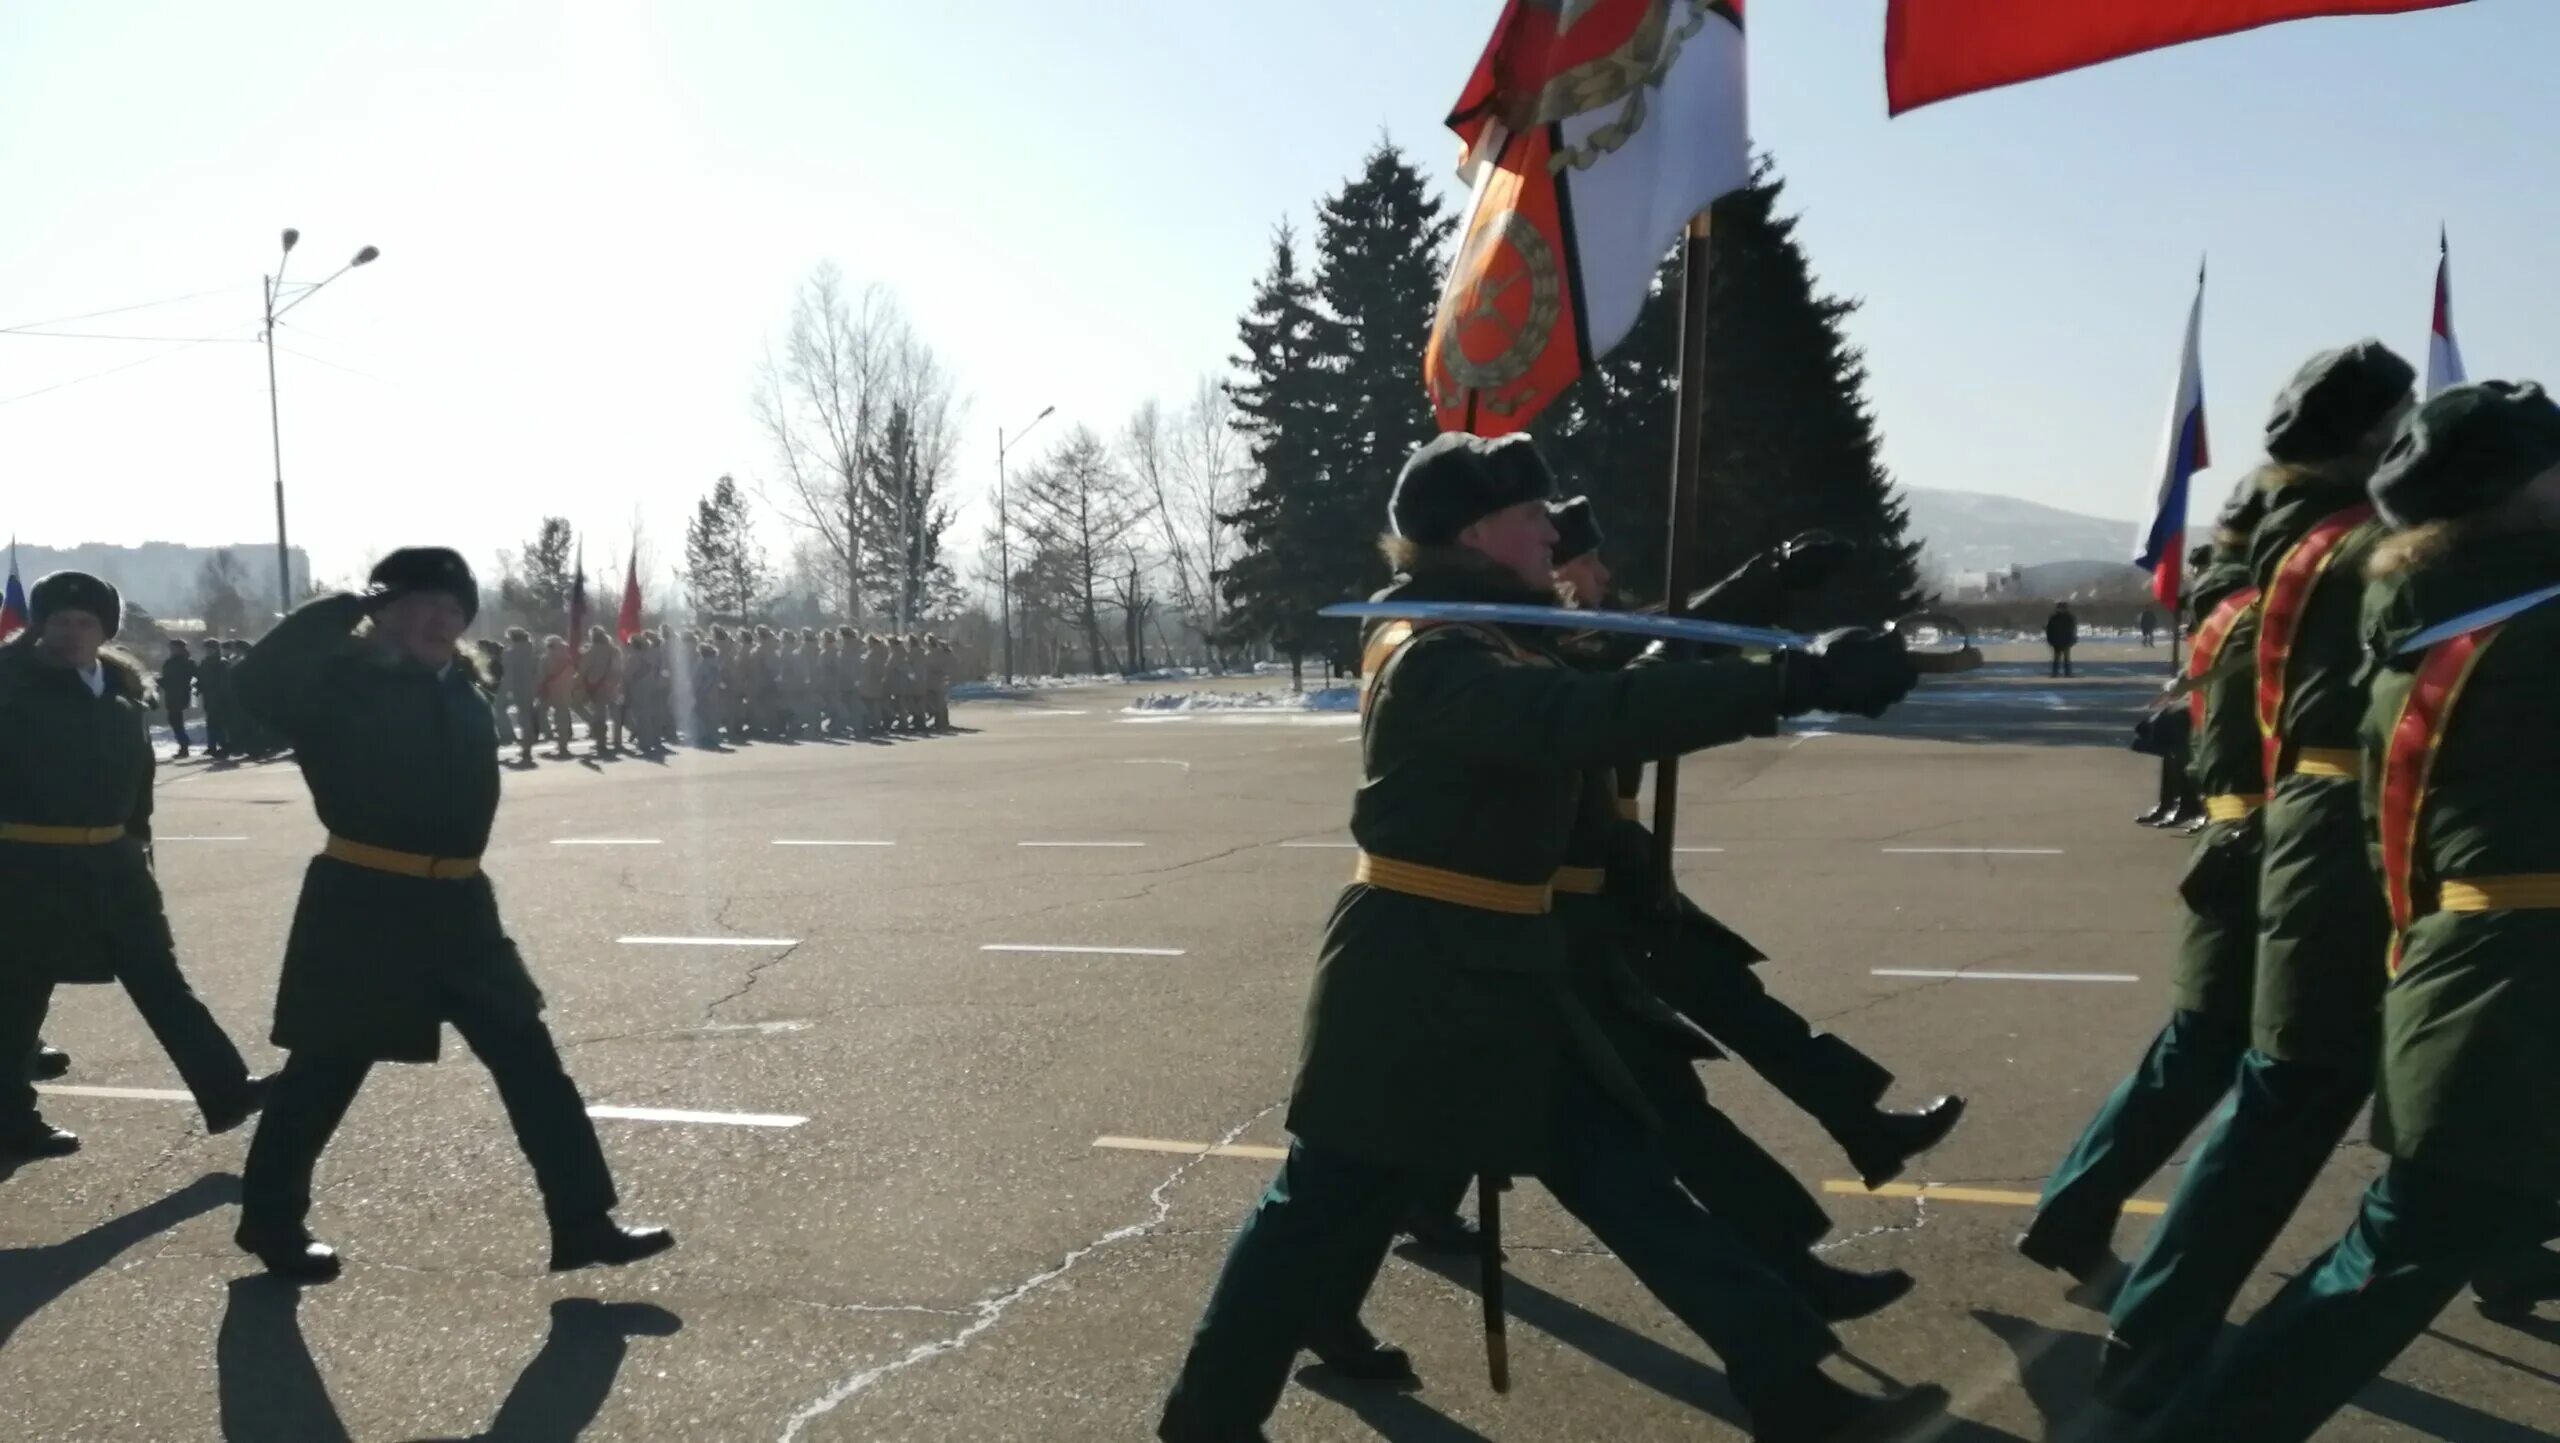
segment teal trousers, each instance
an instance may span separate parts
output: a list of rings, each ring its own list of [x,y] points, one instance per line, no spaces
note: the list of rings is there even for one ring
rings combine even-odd
[[[2123,1360],[2101,1391],[2115,1405],[2147,1413],[2209,1348],[2233,1302],[2332,1155],[2373,1089],[2371,1074],[2283,1061],[2252,1048],[2242,1056],[2234,1088],[2111,1308],[2111,1332]]]
[[[2251,1318],[2138,1436],[2142,1443],[2209,1438],[2291,1443],[2309,1439],[2432,1322],[2478,1268],[2538,1243],[2560,1225],[2560,1208],[2551,1199],[2397,1159],[2370,1187],[2343,1237]]]
[[[2177,1009],[2149,1047],[2137,1067],[2114,1089],[2047,1181],[2030,1235],[2058,1255],[2094,1255],[2109,1247],[2122,1207],[2176,1152],[2231,1091],[2250,1039],[2246,1021],[2223,1021],[2198,1012]]]

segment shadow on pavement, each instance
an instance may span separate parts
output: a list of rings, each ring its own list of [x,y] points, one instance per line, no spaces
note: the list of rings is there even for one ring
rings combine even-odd
[[[1460,1423],[1411,1394],[1346,1379],[1322,1365],[1301,1370],[1296,1376],[1300,1386],[1347,1409],[1388,1443],[1494,1443],[1488,1437]]]
[[[2447,1443],[2550,1443],[2560,1435],[2489,1414],[2466,1404],[2384,1378],[2363,1388],[2352,1405],[2378,1418],[2391,1421]]]
[[[2021,1386],[2044,1423],[2047,1437],[2068,1436],[2069,1426],[2089,1407],[2091,1382],[2097,1369],[2103,1339],[2097,1334],[2055,1329],[2018,1317],[1980,1308],[1970,1311],[1975,1321],[1999,1338],[2015,1356]]]
[[[350,1437],[314,1360],[297,1315],[304,1290],[263,1274],[233,1281],[217,1342],[221,1435],[227,1443],[340,1443]],[[670,1336],[683,1328],[678,1315],[653,1305],[574,1298],[553,1302],[545,1343],[517,1379],[488,1429],[467,1439],[426,1440],[421,1443],[572,1443],[601,1415],[635,1336]]]
[[[1744,1413],[1718,1369],[1657,1342],[1514,1275],[1503,1281],[1506,1314],[1665,1396],[1738,1427],[1746,1426]],[[1480,1284],[1474,1262],[1424,1254],[1408,1247],[1397,1250],[1406,1260],[1473,1293]]]
[[[0,1346],[5,1346],[19,1326],[89,1276],[106,1268],[126,1251],[189,1220],[238,1201],[238,1179],[230,1174],[209,1174],[160,1199],[63,1242],[35,1247],[0,1250]]]

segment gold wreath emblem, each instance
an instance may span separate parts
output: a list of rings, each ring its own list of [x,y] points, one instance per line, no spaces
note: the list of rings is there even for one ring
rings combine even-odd
[[[1463,293],[1454,288],[1446,299],[1439,341],[1441,367],[1457,387],[1494,396],[1525,378],[1549,344],[1562,317],[1563,281],[1556,250],[1536,227],[1514,207],[1486,220],[1469,238],[1453,266],[1452,277],[1475,277]],[[1491,335],[1502,339],[1501,349],[1483,360],[1470,356],[1467,341]],[[1525,282],[1528,296],[1517,321],[1504,315],[1500,301]]]

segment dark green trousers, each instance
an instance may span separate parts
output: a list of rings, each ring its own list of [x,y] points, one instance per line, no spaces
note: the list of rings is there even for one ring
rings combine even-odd
[[[2560,1224],[2560,1210],[2551,1199],[2397,1159],[2371,1186],[2344,1236],[2254,1316],[2139,1437],[2146,1443],[2205,1438],[2247,1439],[2251,1443],[2299,1443],[2310,1438],[2431,1323],[2477,1269],[2497,1258],[2538,1243]]]
[[[617,1201],[609,1168],[576,1084],[566,1073],[550,1031],[541,1018],[504,1016],[459,988],[444,997],[445,1015],[489,1071],[515,1135],[535,1175],[547,1218],[555,1227],[606,1213]],[[315,1166],[371,1069],[371,1062],[296,1050],[279,1073],[243,1166],[243,1225],[287,1233],[302,1226],[311,1204]]]
[[[2093,1253],[2109,1244],[2123,1206],[2175,1153],[2231,1091],[2249,1042],[2249,1025],[2183,1009],[2174,1011],[2133,1072],[2120,1082],[2049,1177],[2030,1234],[2062,1254]]]
[[[2143,1412],[2186,1374],[2211,1343],[2231,1305],[2328,1161],[2372,1091],[2372,1076],[2279,1060],[2253,1048],[2242,1057],[2236,1084],[2211,1133],[2190,1160],[2183,1180],[2111,1309],[2111,1332],[2132,1359],[2120,1372],[2110,1400]]]
[[[200,1109],[228,1105],[249,1080],[242,1056],[202,999],[190,987],[173,953],[155,949],[121,960],[117,978],[150,1031],[171,1060]],[[33,1057],[56,983],[50,980],[14,975],[0,979],[0,1057],[15,1059],[15,1066],[0,1067],[0,1120],[14,1120],[35,1116],[37,1098],[25,1064]]]
[[[1873,1122],[1876,1106],[1894,1081],[1894,1074],[1834,1034],[1817,1033],[1809,1021],[1767,991],[1754,966],[1721,956],[1694,956],[1649,968],[1643,976],[1662,998],[1814,1120],[1846,1149],[1857,1146]]]
[[[1438,1182],[1298,1140],[1234,1241],[1166,1405],[1158,1434],[1170,1439],[1245,1437],[1271,1414],[1310,1323],[1362,1293],[1383,1259],[1399,1214]],[[1557,1199],[1722,1359],[1735,1394],[1748,1409],[1802,1384],[1837,1344],[1831,1332],[1739,1236],[1682,1192],[1668,1164],[1634,1116],[1577,1070],[1566,1071],[1550,1165],[1540,1178]]]

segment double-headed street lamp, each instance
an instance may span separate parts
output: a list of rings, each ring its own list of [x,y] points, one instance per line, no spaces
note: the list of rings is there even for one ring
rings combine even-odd
[[[1010,577],[1009,542],[1010,533],[1006,478],[1006,453],[1009,445],[1015,443],[1055,411],[1053,404],[1045,408],[1029,422],[1017,429],[1009,440],[1000,427],[998,438],[999,463],[998,518],[1000,561],[1000,608],[1004,681],[1009,687],[1014,680],[1012,636],[1010,617]]]
[[[263,334],[270,384],[271,441],[274,463],[280,615],[293,609],[283,478],[281,468],[280,411],[277,390],[274,335],[278,318],[348,271],[378,259],[379,249],[367,244],[347,264],[318,283],[297,283],[286,301],[285,264],[300,238],[297,229],[287,228],[282,231],[280,262],[274,275],[262,277],[265,313]]]

